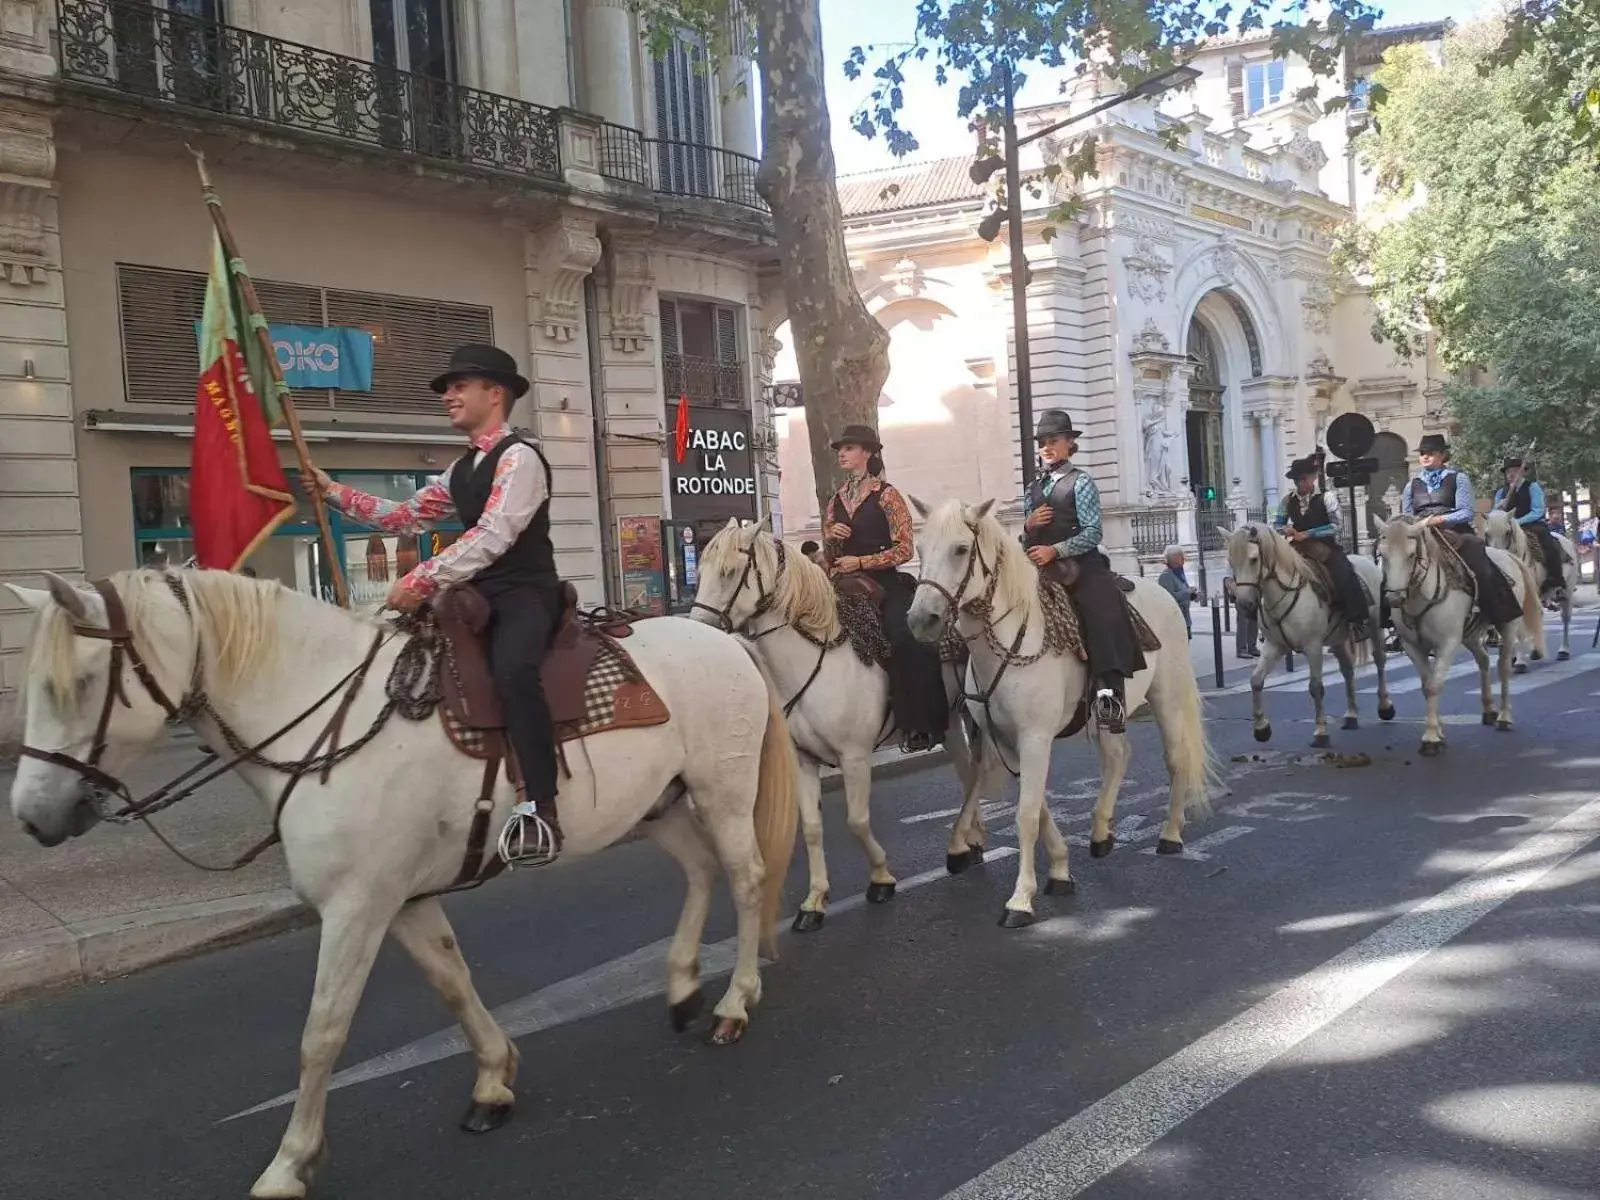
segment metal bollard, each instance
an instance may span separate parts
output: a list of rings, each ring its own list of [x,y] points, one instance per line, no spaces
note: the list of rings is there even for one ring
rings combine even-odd
[[[1221,614],[1217,603],[1214,599],[1211,604],[1212,612],[1212,620],[1211,624],[1213,645],[1215,674],[1217,688],[1222,689],[1225,685]]]
[[[1224,632],[1232,632],[1233,608],[1233,602],[1224,595],[1223,602]]]
[[[1294,656],[1292,650],[1286,651],[1284,660],[1286,673],[1293,673],[1295,669],[1294,662]]]

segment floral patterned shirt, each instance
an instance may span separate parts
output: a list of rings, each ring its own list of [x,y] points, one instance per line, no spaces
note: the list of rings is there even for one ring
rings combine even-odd
[[[830,499],[823,523],[824,530],[840,519],[836,515],[839,506],[852,516],[869,494],[877,491],[879,503],[889,523],[892,543],[888,550],[860,557],[860,570],[867,571],[897,568],[910,560],[914,552],[914,531],[910,511],[899,491],[879,478],[869,477],[863,480],[850,480]],[[825,561],[830,570],[839,554],[841,543],[824,538]]]
[[[502,556],[514,544],[549,498],[543,467],[532,447],[514,444],[497,461],[489,497],[478,523],[442,552],[420,563],[401,580],[407,589],[426,597],[441,589],[470,580]],[[443,474],[428,481],[409,501],[390,501],[335,482],[326,496],[330,505],[359,522],[388,534],[415,534],[457,515],[448,486],[458,459]],[[474,465],[514,431],[504,424],[475,439],[469,454]]]

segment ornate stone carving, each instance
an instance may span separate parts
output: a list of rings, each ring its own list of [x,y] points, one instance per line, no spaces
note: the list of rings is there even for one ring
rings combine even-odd
[[[1318,142],[1312,139],[1304,129],[1297,129],[1294,136],[1281,148],[1303,168],[1313,172],[1320,171],[1329,161],[1328,155]]]
[[[1153,241],[1144,235],[1136,239],[1133,251],[1122,259],[1126,272],[1129,297],[1148,303],[1161,303],[1166,297],[1164,281],[1171,268]]]
[[[777,337],[770,333],[764,335],[761,340],[760,359],[766,377],[770,379],[775,373],[777,359],[785,344]]]
[[[537,325],[549,340],[562,343],[575,339],[583,321],[582,284],[600,259],[602,250],[593,221],[565,214],[545,229],[528,235],[529,264],[537,279],[534,293]]]
[[[21,287],[45,282],[50,264],[45,226],[45,207],[51,191],[56,156],[49,117],[18,111],[0,111],[0,281]]]
[[[1239,261],[1239,252],[1236,244],[1231,236],[1223,235],[1217,241],[1209,253],[1209,259],[1212,270],[1224,285],[1232,284],[1235,278]]]
[[[1307,362],[1306,371],[1308,376],[1314,378],[1333,378],[1335,373],[1331,361],[1326,353],[1320,350]]]
[[[1265,185],[1268,189],[1276,194],[1286,203],[1293,198],[1298,189],[1298,184],[1292,179],[1283,178],[1270,180]]]
[[[924,291],[925,282],[922,269],[918,263],[909,257],[902,257],[883,275],[884,280],[901,299],[920,295]]]
[[[1144,494],[1148,499],[1157,500],[1171,496],[1174,491],[1171,462],[1174,433],[1170,427],[1167,398],[1164,390],[1139,389],[1136,396],[1139,406],[1145,476]]]
[[[1163,353],[1168,351],[1170,347],[1169,340],[1160,330],[1153,318],[1147,318],[1143,326],[1132,342],[1136,353]]]
[[[1334,300],[1330,285],[1325,278],[1318,278],[1309,282],[1301,301],[1305,328],[1313,334],[1322,335],[1328,332]]]
[[[647,306],[655,281],[651,265],[648,240],[613,237],[609,240],[608,272],[611,314],[610,338],[614,349],[628,354],[642,351],[649,340],[647,330]]]

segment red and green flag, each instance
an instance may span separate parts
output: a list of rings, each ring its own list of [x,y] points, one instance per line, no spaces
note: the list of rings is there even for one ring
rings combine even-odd
[[[220,235],[214,234],[212,259],[199,334],[200,368],[190,486],[190,507],[197,561],[204,568],[233,570],[295,513],[295,504],[269,430],[283,419],[281,384],[256,329],[265,319],[247,304],[241,282],[243,264],[228,257]]]

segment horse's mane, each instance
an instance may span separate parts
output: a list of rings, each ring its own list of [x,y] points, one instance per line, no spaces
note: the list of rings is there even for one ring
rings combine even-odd
[[[1306,573],[1305,560],[1293,547],[1293,543],[1270,524],[1265,522],[1249,522],[1242,528],[1256,531],[1256,539],[1261,551],[1261,559],[1264,575],[1269,575],[1292,586],[1300,581]]]
[[[785,623],[813,638],[829,642],[838,636],[839,624],[835,593],[826,571],[796,551],[785,552],[783,572],[778,571],[777,542],[764,528],[755,536],[754,549],[762,580],[776,580],[775,611]],[[707,545],[702,560],[702,568],[720,572],[732,569],[736,574],[743,569],[744,548],[740,541],[740,529],[724,527]]]
[[[948,543],[974,532],[979,551],[996,576],[993,604],[995,612],[1020,614],[1032,628],[1043,628],[1042,601],[1039,588],[1040,576],[1018,539],[1007,533],[990,509],[979,515],[956,499],[940,505],[927,515],[923,529],[924,540],[930,543]],[[968,595],[963,597],[963,603],[976,597]]]
[[[1485,541],[1487,541],[1491,526],[1503,523],[1507,528],[1507,548],[1517,557],[1525,559],[1528,555],[1528,539],[1526,531],[1505,509],[1492,509],[1485,517]]]

